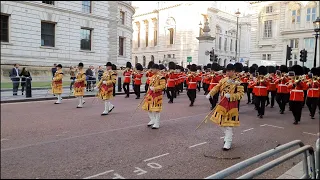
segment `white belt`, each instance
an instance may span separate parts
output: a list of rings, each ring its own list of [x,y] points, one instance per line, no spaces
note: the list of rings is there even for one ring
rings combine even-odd
[[[135,78],[135,80],[142,80],[139,78]]]
[[[212,84],[219,84],[217,83],[209,83]]]
[[[276,84],[274,83],[269,83],[272,84]]]
[[[198,82],[188,82],[191,84],[196,84]]]
[[[294,92],[303,92],[303,90],[297,90],[296,91],[295,89],[290,91]]]
[[[278,86],[286,86],[288,85],[282,84],[278,84]]]
[[[319,90],[319,88],[310,88],[307,90]]]
[[[127,77],[132,77],[130,76],[124,76]]]
[[[262,86],[254,86],[257,88],[266,88],[268,87]]]

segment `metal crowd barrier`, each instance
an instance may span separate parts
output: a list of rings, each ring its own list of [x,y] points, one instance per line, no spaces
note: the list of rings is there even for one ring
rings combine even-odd
[[[320,159],[319,161],[320,157],[320,138],[318,138],[316,142],[316,151],[315,156],[316,154],[315,158],[316,156],[315,161],[315,165],[316,179],[320,179],[320,174],[319,176],[320,172]]]
[[[302,178],[307,179],[305,178],[316,178],[316,172],[319,172],[319,164],[315,171],[316,164],[315,162],[314,151],[312,147],[308,145],[306,147],[301,140],[295,140],[270,150],[248,159],[234,165],[228,168],[214,174],[204,179],[222,179],[235,173],[240,171],[247,167],[263,160],[290,148],[298,145],[301,147],[295,150],[272,161],[264,165],[249,172],[242,176],[237,178],[240,179],[252,178],[263,173],[268,170],[294,157],[302,153],[304,154],[303,164],[303,168],[304,174]],[[310,156],[311,175],[310,177],[309,173],[308,162],[308,152]],[[319,138],[317,142],[318,144],[318,148],[316,152],[319,156]]]

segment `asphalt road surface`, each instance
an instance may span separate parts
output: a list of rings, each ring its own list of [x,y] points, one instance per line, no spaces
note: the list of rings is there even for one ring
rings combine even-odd
[[[235,129],[232,150],[226,152],[222,151],[223,141],[223,133],[219,127],[210,122],[201,126],[196,132],[195,129],[209,111],[209,102],[201,91],[198,95],[194,107],[189,107],[189,101],[185,93],[176,98],[173,104],[168,104],[165,96],[164,101],[164,108],[161,114],[160,129],[155,130],[147,127],[149,119],[145,111],[139,110],[130,118],[141,100],[136,100],[133,94],[128,100],[121,96],[116,96],[112,101],[116,108],[107,116],[100,116],[104,108],[102,102],[91,98],[85,98],[86,102],[83,109],[77,109],[77,99],[65,99],[61,105],[54,105],[55,100],[49,101],[8,104],[1,104],[1,178],[85,178],[89,179],[100,178],[110,179],[115,178],[136,179],[163,178],[204,178],[241,161],[296,139],[302,140],[306,144],[315,146],[315,142],[319,135],[319,117],[318,112],[314,120],[310,119],[307,107],[303,109],[302,119],[300,125],[293,125],[293,114],[287,110],[284,115],[279,114],[279,109],[277,105],[273,108],[267,107],[263,120],[256,117],[257,113],[251,104],[247,105],[245,97],[241,102],[240,111],[241,126]],[[260,178],[276,178],[302,160],[302,155],[299,156],[257,177]],[[233,178],[251,170],[279,156],[275,156],[229,177]]]

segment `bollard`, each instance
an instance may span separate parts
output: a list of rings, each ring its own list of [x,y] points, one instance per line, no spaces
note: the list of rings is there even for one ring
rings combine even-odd
[[[122,90],[121,77],[118,77],[118,92],[121,92]]]
[[[26,98],[32,97],[31,86],[31,78],[27,77],[26,80]]]

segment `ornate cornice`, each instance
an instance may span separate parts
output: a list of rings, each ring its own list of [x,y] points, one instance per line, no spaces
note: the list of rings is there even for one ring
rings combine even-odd
[[[164,8],[158,9],[156,9],[150,12],[148,12],[141,14],[133,16],[133,18],[142,16],[151,14],[158,13],[160,11],[161,11],[177,7],[182,5],[184,3],[179,3],[181,4],[172,5],[174,6],[169,6]]]
[[[129,4],[122,1],[118,1],[118,3],[124,6],[125,6],[130,9],[133,13],[134,15],[135,12],[135,8],[134,10],[133,6],[129,5]]]

